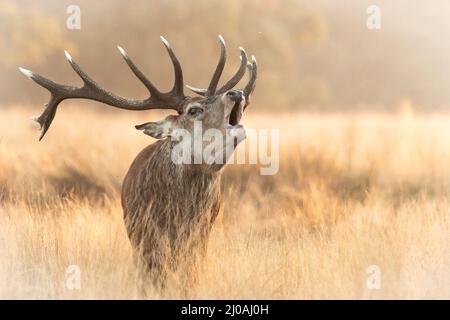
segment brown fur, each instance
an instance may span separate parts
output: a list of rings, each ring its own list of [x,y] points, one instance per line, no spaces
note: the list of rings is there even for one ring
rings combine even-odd
[[[233,111],[240,113],[245,102],[240,92],[235,91],[214,97],[189,99],[184,105],[182,114],[169,116],[159,122],[149,122],[136,127],[151,136],[161,139],[140,152],[132,164],[125,178],[122,189],[122,203],[126,228],[141,270],[145,275],[150,274],[154,283],[164,285],[169,272],[179,271],[186,276],[195,278],[194,267],[199,257],[205,254],[209,232],[220,208],[220,174],[226,160],[222,163],[178,164],[170,158],[178,139],[171,139],[172,131],[181,128],[188,131],[194,139],[190,143],[203,137],[194,137],[194,124],[196,120],[201,126],[204,133],[208,128],[217,130],[225,136],[229,134],[229,119]],[[193,108],[200,112],[193,114],[189,111]],[[205,147],[208,143],[202,140]],[[236,147],[236,139],[232,147]],[[235,96],[239,97],[236,103]]]
[[[194,265],[198,252],[204,253],[206,249],[207,239],[213,222],[218,214],[220,206],[220,172],[215,172],[202,165],[178,165],[173,163],[170,158],[172,143],[169,138],[152,144],[141,151],[132,164],[125,178],[122,189],[122,203],[126,228],[133,247],[134,247],[143,271],[153,273],[153,279],[160,283],[164,283],[168,271],[176,271],[181,265],[187,267]]]

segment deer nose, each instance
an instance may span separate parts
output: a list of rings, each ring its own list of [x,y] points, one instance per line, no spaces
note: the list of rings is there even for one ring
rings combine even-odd
[[[226,95],[228,97],[233,101],[235,102],[239,102],[241,101],[243,96],[242,91],[235,90],[231,90],[227,92]]]

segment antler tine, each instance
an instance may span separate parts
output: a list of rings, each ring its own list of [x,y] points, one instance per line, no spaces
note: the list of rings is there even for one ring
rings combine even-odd
[[[181,65],[173,51],[168,41],[162,36],[160,36],[160,38],[166,48],[169,55],[171,59],[173,66],[175,75],[175,79],[173,87],[170,93],[172,94],[184,96],[183,79],[183,75]]]
[[[81,67],[76,63],[68,52],[69,51],[64,50],[65,55],[67,60],[71,66],[74,70],[79,76],[83,81],[85,85],[90,85],[94,86],[97,85],[95,81],[89,77],[89,75],[81,69]]]
[[[122,47],[118,46],[117,48],[129,67],[136,76],[146,87],[149,91],[152,96],[155,96],[161,98],[162,94],[140,70],[139,70],[131,59],[126,52]]]
[[[245,74],[246,69],[248,60],[247,57],[245,50],[241,47],[240,48],[240,59],[241,61],[239,69],[237,71],[230,80],[214,93],[215,94],[222,94],[236,86]],[[207,95],[208,90],[206,89],[199,88],[193,87],[189,85],[186,85],[186,87],[195,93],[200,95],[203,96],[207,96],[208,94]]]
[[[248,62],[247,56],[245,51],[241,46],[240,49],[240,57],[241,63],[239,68],[233,77],[217,91],[217,94],[225,93],[227,91],[231,89],[236,85],[237,85],[244,75],[246,70],[247,60]]]
[[[207,96],[213,96],[215,93],[219,81],[225,65],[226,59],[226,51],[225,42],[222,36],[220,34],[219,37],[219,41],[221,49],[221,51],[220,58],[215,71],[212,78],[207,90],[205,94]]]
[[[170,109],[179,110],[179,106],[175,104],[172,104],[160,97],[161,93],[157,93],[144,100],[127,99],[114,94],[103,88],[98,84],[75,62],[67,51],[65,51],[67,60],[74,70],[84,82],[84,86],[80,88],[72,87],[66,87],[69,92],[63,92],[61,95],[62,100],[69,98],[84,98],[93,100],[107,104],[117,108],[136,111],[152,109]],[[185,98],[183,95],[180,100]],[[143,84],[148,85],[149,81],[148,82]]]
[[[207,89],[198,88],[190,86],[191,85],[186,85],[187,88],[193,92],[198,94],[202,96],[205,96],[207,91]]]
[[[42,139],[49,128],[55,116],[59,104],[65,99],[78,98],[83,98],[93,100],[104,103],[117,108],[136,111],[155,109],[172,109],[180,113],[182,112],[182,106],[187,97],[183,94],[183,78],[181,66],[169,45],[165,39],[161,37],[173,63],[175,72],[175,81],[174,86],[170,92],[166,93],[161,93],[143,74],[135,65],[121,47],[118,47],[120,52],[135,75],[140,79],[150,92],[150,97],[144,100],[129,99],[114,94],[101,87],[75,62],[66,50],[65,53],[67,59],[73,69],[80,77],[84,83],[82,87],[77,87],[58,84],[29,70],[22,68],[18,68],[22,73],[35,82],[49,91],[51,95],[50,99],[41,115],[34,120],[39,123],[41,130],[39,141]]]
[[[246,100],[244,107],[244,111],[250,102],[250,97],[252,93],[255,88],[255,84],[257,76],[257,62],[255,56],[252,56],[252,63],[248,62],[247,67],[249,71],[249,80],[246,86],[244,87],[243,92],[246,99]]]
[[[61,97],[66,93],[68,96],[68,93],[77,89],[76,87],[66,86],[57,84],[52,81],[33,72],[24,68],[19,67],[19,70],[26,76],[41,86],[47,89],[51,94],[49,102],[45,104],[45,108],[43,113],[39,116],[32,119],[39,124],[40,128],[40,132],[39,141],[43,138],[54,118],[58,104],[65,99]]]

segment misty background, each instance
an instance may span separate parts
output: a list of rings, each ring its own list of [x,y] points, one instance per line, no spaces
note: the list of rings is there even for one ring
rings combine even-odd
[[[122,46],[143,72],[162,90],[168,90],[172,85],[173,73],[169,58],[159,39],[160,34],[169,40],[183,67],[185,83],[199,87],[206,87],[215,68],[219,55],[218,34],[222,34],[227,42],[228,58],[222,80],[223,84],[239,66],[239,46],[245,47],[248,56],[256,55],[259,65],[259,76],[253,102],[260,110],[293,110],[336,111],[349,110],[396,111],[401,101],[409,100],[416,111],[448,111],[450,104],[450,2],[443,0],[426,1],[408,0],[374,1],[356,0],[349,1],[319,0],[312,1],[280,0],[213,1],[209,0],[110,1],[24,1],[0,0],[0,107],[31,105],[41,108],[48,99],[48,92],[25,78],[16,68],[22,66],[60,83],[80,85],[81,81],[66,61],[63,50],[67,49],[88,74],[104,87],[119,95],[136,98],[145,98],[148,92],[135,77],[118,52],[117,45]],[[67,7],[74,4],[81,8],[81,30],[70,30],[66,27]],[[369,5],[378,5],[381,10],[381,30],[369,30],[366,26],[367,15],[366,10]]]

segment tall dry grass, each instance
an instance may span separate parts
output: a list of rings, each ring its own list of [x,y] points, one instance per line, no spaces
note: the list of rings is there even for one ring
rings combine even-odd
[[[376,298],[450,298],[450,208],[450,147],[449,117],[440,115],[418,116],[407,110],[397,115],[297,115],[246,114],[246,126],[280,128],[280,172],[273,176],[261,176],[256,165],[230,165],[225,169],[223,183],[223,209],[211,235],[207,256],[201,271],[199,282],[190,294],[190,298],[272,298],[276,299],[331,298],[371,299]],[[126,298],[138,298],[132,254],[123,223],[119,198],[121,181],[135,155],[152,140],[133,129],[133,125],[157,117],[154,113],[141,114],[92,111],[89,107],[74,105],[62,108],[44,141],[37,143],[37,130],[28,120],[35,112],[19,106],[1,111],[0,144],[0,298]],[[81,270],[81,290],[69,290],[66,286],[66,267],[77,264]],[[377,264],[381,271],[381,289],[367,289],[367,267]],[[175,278],[165,293],[152,292],[149,298],[184,298]]]

